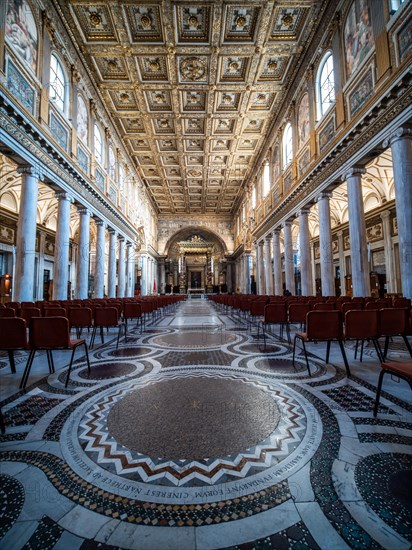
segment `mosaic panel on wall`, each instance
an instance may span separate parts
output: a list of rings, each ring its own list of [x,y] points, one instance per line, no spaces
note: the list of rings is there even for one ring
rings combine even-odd
[[[349,95],[349,108],[351,117],[352,117],[359,112],[368,99],[372,96],[374,87],[373,80],[372,70],[370,68],[357,85],[355,90]]]
[[[400,30],[397,37],[399,59],[402,63],[412,52],[412,18],[410,18]]]
[[[24,77],[21,74],[10,60],[8,60],[7,67],[7,87],[10,92],[30,113],[34,114],[35,92]]]
[[[305,93],[300,102],[298,113],[298,126],[299,146],[303,145],[303,144],[309,136],[310,129],[309,118],[309,97],[307,93]]]
[[[50,112],[50,127],[51,133],[56,141],[64,150],[67,150],[68,144],[68,131],[64,126],[58,119],[56,115],[52,112]]]
[[[79,94],[77,101],[77,135],[80,140],[86,145],[88,144],[88,113],[87,108],[85,102]]]

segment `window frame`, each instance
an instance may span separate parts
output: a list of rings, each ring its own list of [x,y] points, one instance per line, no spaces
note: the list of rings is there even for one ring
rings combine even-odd
[[[294,154],[293,139],[293,128],[290,120],[285,126],[283,133],[282,146],[283,144],[283,169],[285,170],[292,162]],[[288,135],[290,131],[290,139]],[[288,146],[290,144],[290,152]]]
[[[335,88],[335,83],[333,57],[333,53],[329,50],[323,57],[319,65],[316,78],[316,103],[317,121],[323,118],[331,107],[335,104],[336,99]],[[323,98],[323,87],[326,82],[330,83],[332,80],[332,86],[329,86],[329,91],[328,93],[329,97],[332,89],[333,91],[333,100],[327,102],[327,97]],[[331,60],[331,69],[324,80],[322,78],[325,69],[328,64]],[[332,79],[330,78],[332,74]]]
[[[100,128],[96,122],[94,123],[93,140],[93,151],[95,159],[96,162],[102,166],[103,166],[104,156],[104,141],[102,132]],[[97,150],[96,143],[97,139],[97,135],[101,136],[100,137],[100,146],[99,159],[97,153],[96,155]]]
[[[49,84],[49,96],[50,100],[56,108],[61,114],[66,115],[69,103],[68,84],[68,79],[62,62],[56,52],[52,52],[50,59]],[[57,94],[56,79],[58,79],[63,94]],[[56,63],[56,71],[53,66],[53,59]],[[52,97],[51,93],[52,89],[55,95]],[[52,81],[52,75],[54,73],[55,77]],[[61,78],[58,73],[61,72]]]

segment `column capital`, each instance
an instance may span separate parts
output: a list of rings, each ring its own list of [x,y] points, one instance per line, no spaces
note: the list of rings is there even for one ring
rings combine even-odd
[[[332,192],[330,191],[323,191],[325,192],[321,192],[319,196],[318,196],[316,200],[317,202],[323,199],[330,199],[332,196]]]
[[[287,220],[282,223],[282,228],[285,229],[286,227],[290,227],[292,226],[292,222],[291,220]]]
[[[344,172],[341,178],[343,182],[347,180],[350,177],[358,176],[360,177],[366,173],[366,169],[364,167],[358,166],[353,166]]]
[[[271,243],[269,242],[271,241],[273,237],[272,234],[269,234],[265,236],[265,240],[267,243]]]
[[[281,227],[277,227],[273,229],[273,235],[274,237],[276,233],[277,236],[279,236],[282,229]]]
[[[18,167],[17,172],[18,174],[36,176],[40,180],[43,175],[39,166],[26,164],[22,166]]]
[[[106,224],[103,219],[98,218],[94,218],[94,222],[96,226],[101,226],[105,227],[106,225]]]
[[[74,201],[73,200],[71,196],[65,191],[62,190],[60,191],[55,192],[55,198],[59,200],[66,200],[70,202],[70,203]]]
[[[125,241],[125,237],[122,235],[118,235],[118,238],[119,242],[123,242]]]
[[[79,205],[77,208],[78,213],[81,215],[88,215],[90,216],[92,214],[90,210],[86,207],[82,205]]]
[[[300,216],[309,215],[310,209],[310,207],[302,207],[298,212],[298,216]]]
[[[262,247],[264,246],[264,240],[263,239],[259,241],[258,244],[261,248]]]
[[[340,230],[336,232],[336,235],[339,237],[337,238],[342,238],[343,236],[343,230]]]
[[[126,243],[127,248],[128,247],[131,247],[133,244],[133,242],[128,240]]]
[[[109,234],[112,235],[117,235],[117,233],[116,229],[115,229],[111,227],[109,227],[108,230]]]
[[[402,126],[393,131],[388,137],[384,140],[383,145],[384,148],[388,148],[394,142],[398,140],[403,138],[410,139],[412,138],[412,128],[408,126]]]
[[[382,212],[381,212],[380,216],[382,220],[389,219],[390,219],[391,214],[390,210],[386,210]]]

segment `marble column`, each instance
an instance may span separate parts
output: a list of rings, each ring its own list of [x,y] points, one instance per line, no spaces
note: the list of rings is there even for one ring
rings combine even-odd
[[[274,278],[274,294],[278,296],[283,295],[282,280],[282,261],[280,249],[280,228],[276,228],[273,232],[273,256]]]
[[[311,268],[311,273],[312,281],[313,295],[316,295],[316,268],[315,251],[314,242],[310,242],[310,248]]]
[[[34,167],[30,166],[26,166],[18,169],[18,173],[21,174],[22,180],[18,223],[17,224],[16,249],[16,254],[13,287],[14,287],[13,296],[15,301],[32,301],[34,297],[34,285],[36,229],[36,223],[38,192],[39,175]]]
[[[293,252],[292,231],[291,227],[293,222],[287,221],[283,224],[284,238],[284,246],[285,268],[285,279],[286,289],[290,291],[292,295],[296,295],[295,280],[295,276],[294,261]]]
[[[228,293],[232,292],[233,282],[232,284],[233,270],[232,272],[233,267],[232,262],[228,261],[227,263],[226,278],[227,289]]]
[[[363,168],[359,167],[352,167],[341,179],[347,181],[348,205],[350,245],[350,249],[352,272],[352,281],[353,297],[363,297],[370,296],[371,292],[370,285],[370,270],[368,258],[366,228],[362,190],[362,175],[367,171]]]
[[[142,265],[141,270],[141,294],[143,295],[147,295],[148,293],[148,286],[147,282],[148,272],[147,274],[148,266],[148,259],[146,255],[147,254],[143,254],[141,258]]]
[[[126,286],[126,291],[125,295],[128,297],[134,297],[135,277],[135,255],[133,243],[129,241],[126,243],[127,257],[127,263]]]
[[[299,213],[299,233],[301,280],[301,292],[303,296],[311,296],[313,292],[311,271],[310,244],[309,222],[308,221],[309,209],[304,207]]]
[[[117,234],[115,229],[109,228],[109,252],[108,275],[108,287],[107,294],[109,298],[116,297],[116,254]]]
[[[412,128],[408,127],[403,127],[396,130],[389,139],[383,145],[384,147],[391,146],[395,190],[397,223],[399,243],[400,270],[402,286],[402,293],[404,297],[412,298],[412,206]]]
[[[260,294],[260,286],[259,267],[259,253],[260,251],[259,246],[257,242],[255,242],[255,273],[256,293],[257,295]]]
[[[386,280],[386,293],[396,293],[396,282],[394,266],[394,256],[392,240],[391,219],[389,209],[380,214],[382,221],[383,232],[384,246],[385,262]]]
[[[125,297],[126,268],[125,242],[124,237],[120,236],[119,239],[119,255],[118,278],[118,283],[117,296],[121,298]]]
[[[245,253],[244,258],[244,293],[246,294],[250,294],[251,290],[250,277],[250,255]]]
[[[344,248],[343,231],[341,230],[337,232],[338,242],[339,255],[340,275],[340,280],[341,296],[346,296],[346,278],[345,280],[346,272],[346,265],[345,261]]]
[[[263,240],[259,242],[259,285],[260,291],[259,289],[259,294],[265,295],[266,293],[265,271],[264,246],[264,242]]]
[[[77,259],[77,290],[76,295],[78,299],[88,299],[89,268],[89,257],[90,235],[90,211],[84,207],[80,207],[78,210],[80,216],[79,233],[79,245]]]
[[[34,294],[36,300],[44,300],[44,277],[45,255],[46,234],[40,230],[38,234],[39,241],[38,254],[38,266],[37,281],[35,290]]]
[[[320,250],[321,283],[322,293],[323,296],[335,296],[335,289],[333,267],[332,238],[330,212],[330,201],[331,193],[327,192],[323,192],[318,199],[319,228]]]
[[[271,234],[265,237],[264,249],[265,253],[265,285],[266,294],[273,295],[273,272],[272,268],[271,247],[272,236]]]
[[[94,279],[94,298],[104,298],[104,286],[105,264],[105,230],[106,226],[103,220],[95,219],[96,229],[97,227],[96,248],[95,270]]]
[[[162,294],[166,293],[165,292],[166,279],[165,266],[165,258],[160,258],[159,261],[159,292]]]
[[[70,234],[70,212],[71,198],[65,191],[55,193],[58,202],[57,225],[56,233],[55,252],[53,287],[53,300],[67,300],[68,282],[69,256]]]
[[[173,262],[173,286],[178,286],[179,282],[178,273],[178,263],[175,259]]]

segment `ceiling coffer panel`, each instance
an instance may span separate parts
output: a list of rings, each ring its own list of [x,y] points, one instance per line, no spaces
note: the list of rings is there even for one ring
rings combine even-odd
[[[247,1],[198,0],[190,3],[179,0],[160,0],[149,2],[129,0],[105,1],[57,0],[88,64],[128,151],[160,212],[164,213],[201,212],[227,213],[234,210],[251,175],[256,158],[265,142],[265,138],[290,83],[289,76],[295,69],[313,24],[315,3],[309,0]]]

